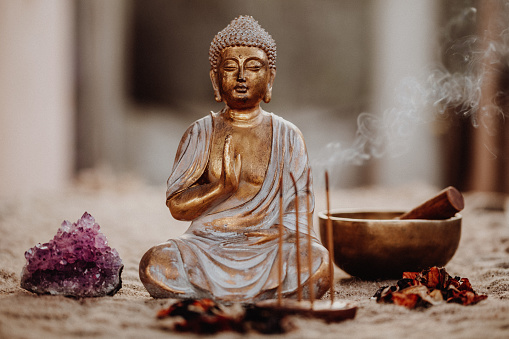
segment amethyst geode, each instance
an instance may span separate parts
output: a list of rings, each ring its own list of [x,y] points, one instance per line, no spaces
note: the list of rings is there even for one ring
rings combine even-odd
[[[86,212],[77,222],[72,224],[68,221],[64,221],[53,239],[47,243],[39,244],[25,252],[27,263],[21,273],[21,288],[40,294],[64,295],[78,297],[96,297],[115,294],[121,287],[121,272],[124,267],[117,251],[108,246],[108,242],[104,234],[100,232],[100,227],[92,216]]]

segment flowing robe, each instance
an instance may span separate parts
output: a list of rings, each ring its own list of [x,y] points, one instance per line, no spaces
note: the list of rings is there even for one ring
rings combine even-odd
[[[285,296],[294,295],[297,288],[296,247],[296,196],[290,172],[296,180],[298,195],[301,268],[301,283],[309,278],[308,262],[306,185],[308,174],[308,156],[301,133],[294,125],[271,113],[272,123],[272,141],[270,158],[264,181],[258,193],[251,200],[238,202],[233,208],[231,203],[225,208],[222,203],[193,220],[188,230],[181,236],[154,247],[146,253],[140,264],[140,278],[151,295],[155,297],[197,298],[204,297],[234,301],[253,301],[274,297],[278,286],[278,265],[279,255],[277,238],[261,242],[259,237],[247,237],[246,233],[275,228],[279,222],[279,203],[280,177],[283,176],[283,220],[284,230],[282,289]],[[193,185],[203,174],[207,166],[213,132],[214,115],[209,115],[195,122],[185,133],[178,148],[172,173],[168,180],[167,199]],[[316,275],[315,294],[322,295],[328,286],[328,277],[324,273],[328,271],[327,251],[321,244],[312,230],[311,235],[313,259],[311,273]],[[314,208],[314,198],[310,182],[310,213]]]

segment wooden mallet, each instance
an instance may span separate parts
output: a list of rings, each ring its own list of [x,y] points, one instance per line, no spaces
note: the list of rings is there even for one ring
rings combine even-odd
[[[438,220],[451,218],[458,212],[464,208],[464,200],[462,195],[456,188],[449,186],[433,197],[408,212],[407,212],[396,218],[399,219],[421,219]]]

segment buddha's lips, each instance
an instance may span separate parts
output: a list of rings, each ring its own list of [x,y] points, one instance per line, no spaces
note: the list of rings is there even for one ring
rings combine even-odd
[[[243,85],[238,85],[234,87],[235,91],[236,91],[240,93],[246,93],[247,91],[247,86]]]

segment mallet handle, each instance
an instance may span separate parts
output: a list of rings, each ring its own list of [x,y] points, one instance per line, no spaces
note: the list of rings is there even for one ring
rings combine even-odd
[[[447,219],[452,217],[464,208],[464,200],[462,195],[456,188],[449,186],[437,194],[437,195],[421,204],[410,211],[398,217],[398,219],[431,219],[429,220]]]

